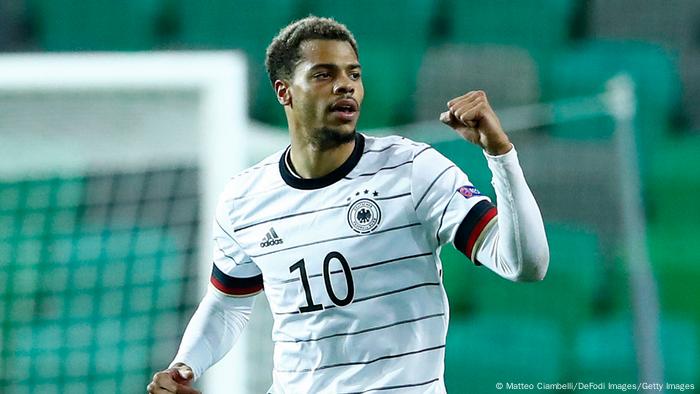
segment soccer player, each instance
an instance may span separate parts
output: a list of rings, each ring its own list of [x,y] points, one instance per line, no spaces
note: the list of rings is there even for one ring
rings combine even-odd
[[[443,377],[444,351],[449,316],[439,257],[440,247],[450,241],[473,262],[513,281],[542,280],[548,267],[549,254],[541,214],[523,176],[516,153],[483,91],[472,91],[449,101],[439,119],[465,138],[482,148],[493,175],[499,210],[473,186],[461,170],[428,145],[396,136],[377,138],[355,132],[364,93],[356,41],[345,26],[333,20],[311,16],[284,27],[267,48],[266,66],[277,97],[287,116],[291,145],[231,179],[219,200],[214,221],[214,259],[209,289],[191,320],[170,369],[157,373],[147,388],[150,393],[197,393],[189,384],[228,352],[246,325],[253,305],[253,296],[264,290],[274,317],[272,336],[275,345],[273,379],[269,392],[275,394],[400,392],[405,393],[445,393]]]

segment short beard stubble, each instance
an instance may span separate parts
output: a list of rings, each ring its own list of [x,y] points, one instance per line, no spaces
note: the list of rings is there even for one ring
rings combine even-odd
[[[321,151],[331,150],[340,146],[354,141],[356,134],[356,129],[351,132],[344,132],[338,129],[329,127],[323,127],[316,130],[315,131],[310,139],[311,144],[317,149]]]

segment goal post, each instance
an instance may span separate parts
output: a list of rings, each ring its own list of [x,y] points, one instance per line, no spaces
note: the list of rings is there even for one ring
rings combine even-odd
[[[149,52],[141,53],[18,54],[0,56],[0,113],[0,176],[6,181],[55,176],[67,177],[88,174],[132,173],[187,165],[197,168],[199,189],[198,263],[196,272],[197,294],[190,294],[190,308],[199,301],[207,285],[211,267],[211,224],[217,198],[230,177],[262,156],[283,146],[286,136],[252,131],[260,128],[247,118],[247,79],[245,58],[240,52]],[[231,386],[249,387],[254,379],[247,356],[260,350],[251,348],[246,334],[224,360],[205,374],[201,385],[207,393],[229,393]],[[155,368],[168,366],[165,361],[177,351],[177,346],[160,350],[172,353],[150,356]],[[0,342],[4,362],[12,356],[13,344]],[[14,331],[27,328],[13,326],[8,312],[6,337],[10,339]],[[74,327],[58,324],[59,332],[67,332]],[[21,388],[35,383],[19,381],[17,391],[22,392]],[[95,389],[88,383],[74,387],[83,387],[88,392]],[[0,374],[0,380],[13,382],[13,377]],[[125,392],[131,390],[117,382],[115,386]],[[64,392],[67,386],[54,386],[57,392]],[[257,309],[266,308],[266,302],[258,301]],[[84,380],[94,379],[87,371]],[[266,313],[256,313],[264,321]],[[250,325],[259,324],[255,316]],[[15,299],[7,295],[9,304]],[[251,142],[255,132],[255,147]],[[224,385],[209,382],[229,382]]]

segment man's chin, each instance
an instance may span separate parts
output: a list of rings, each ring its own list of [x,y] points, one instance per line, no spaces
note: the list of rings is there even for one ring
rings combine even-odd
[[[356,123],[354,122],[352,123],[348,123],[337,126],[331,127],[327,127],[330,129],[334,129],[339,133],[353,134],[356,133]]]
[[[320,150],[329,150],[354,141],[356,133],[355,124],[345,124],[347,125],[335,126],[326,126],[316,130],[312,139],[312,143]]]

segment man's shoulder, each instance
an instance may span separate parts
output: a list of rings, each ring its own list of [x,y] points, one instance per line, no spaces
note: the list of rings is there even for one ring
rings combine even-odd
[[[405,137],[396,135],[390,135],[381,137],[367,136],[366,139],[364,153],[375,152],[375,153],[400,154],[414,155],[422,150],[430,147],[427,143],[417,142]]]
[[[385,166],[394,166],[406,164],[411,166],[413,172],[424,172],[428,174],[432,174],[438,172],[444,172],[446,168],[455,167],[455,164],[430,145],[422,142],[418,142],[402,136],[391,135],[383,137],[368,137],[364,151],[365,153],[376,152],[374,157],[368,160],[376,165]]]
[[[228,180],[225,186],[223,194],[229,198],[236,198],[246,191],[250,191],[254,188],[266,187],[277,182],[281,179],[278,168],[280,159],[285,151],[283,149],[268,156],[257,163],[239,172]]]

